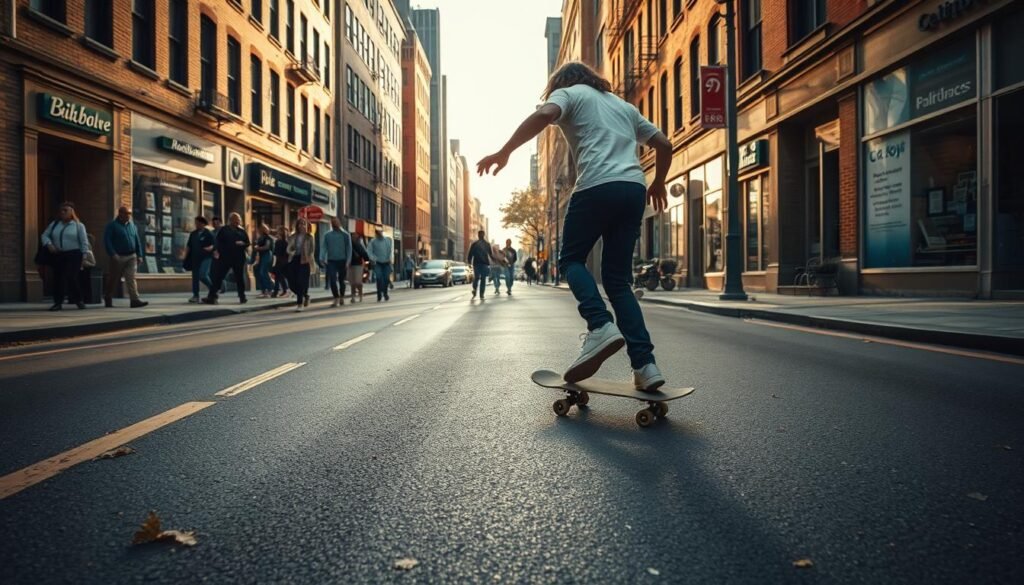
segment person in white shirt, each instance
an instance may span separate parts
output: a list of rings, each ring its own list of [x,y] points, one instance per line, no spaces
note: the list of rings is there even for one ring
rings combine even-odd
[[[84,254],[91,251],[85,226],[78,218],[73,204],[65,201],[59,209],[59,219],[52,222],[44,231],[41,237],[41,241],[48,251],[54,275],[53,290],[53,304],[49,310],[54,311],[61,311],[65,296],[80,309],[86,308],[82,298],[79,276]]]
[[[389,300],[389,292],[390,278],[392,271],[393,249],[392,239],[383,237],[383,231],[380,227],[375,232],[375,237],[371,239],[367,247],[368,255],[373,267],[376,284],[378,302]]]
[[[578,303],[578,309],[588,326],[579,358],[562,374],[567,381],[576,382],[593,376],[605,360],[626,345],[634,375],[634,387],[651,392],[664,384],[665,380],[655,363],[652,344],[637,300],[630,290],[632,279],[632,256],[646,204],[650,203],[659,212],[665,209],[667,201],[665,178],[671,161],[672,143],[632,105],[612,93],[610,83],[582,62],[569,62],[553,73],[543,95],[547,102],[525,119],[502,149],[482,159],[477,165],[479,174],[496,173],[505,167],[512,152],[533,138],[550,124],[558,125],[572,150],[578,171],[575,187],[564,220],[558,271],[564,276]],[[615,314],[614,321],[598,291],[596,283],[586,266],[587,256],[599,238],[603,239],[602,270],[604,286]],[[657,152],[655,175],[649,187],[637,153],[641,144],[652,146]]]

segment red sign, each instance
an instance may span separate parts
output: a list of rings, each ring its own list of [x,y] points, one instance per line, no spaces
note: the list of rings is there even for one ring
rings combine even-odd
[[[726,128],[725,98],[726,84],[726,68],[719,66],[700,66],[700,81],[701,91],[700,95],[701,121],[702,128]]]
[[[324,213],[322,209],[317,206],[311,205],[301,208],[299,211],[299,216],[310,222],[317,222],[323,219]]]

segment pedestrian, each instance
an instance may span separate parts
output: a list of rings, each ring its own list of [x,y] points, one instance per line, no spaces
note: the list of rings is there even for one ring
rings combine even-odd
[[[223,227],[223,219],[217,216],[211,218],[212,230],[215,242],[220,232]],[[222,283],[219,292],[220,294],[224,294],[226,291],[226,275],[225,279]],[[212,271],[213,264],[211,264],[211,275]]]
[[[255,278],[257,286],[261,292],[258,298],[270,298],[273,290],[274,284],[271,278],[271,273],[274,257],[274,240],[269,227],[264,223],[259,226],[258,236],[253,246],[253,250],[256,257],[256,261],[254,265]]]
[[[479,299],[484,300],[487,276],[490,270],[491,255],[490,251],[491,247],[485,238],[485,232],[482,230],[478,230],[478,239],[472,244],[467,252],[467,259],[472,266],[474,275],[472,284],[473,292],[471,300],[475,298],[479,295]]]
[[[383,237],[383,230],[378,227],[375,231],[375,236],[366,248],[371,262],[376,283],[377,301],[389,301],[389,291],[390,277],[392,273],[393,243],[391,239]]]
[[[311,268],[315,258],[315,243],[312,236],[309,232],[309,222],[303,218],[299,218],[296,222],[294,231],[288,240],[287,254],[289,259],[289,281],[296,296],[296,311],[301,312],[303,308],[308,306],[310,300],[309,291]]]
[[[342,228],[340,220],[336,217],[332,217],[330,221],[332,228],[328,233],[324,235],[320,253],[320,265],[325,268],[328,283],[333,296],[333,307],[344,306],[345,281],[352,254],[352,242],[350,234]]]
[[[217,304],[218,294],[224,290],[223,285],[228,272],[233,271],[240,305],[248,302],[245,293],[245,253],[251,242],[247,233],[241,226],[241,216],[237,213],[230,213],[228,220],[228,225],[221,226],[216,232],[215,241],[215,247],[211,272],[211,286],[208,296],[201,300],[206,304]]]
[[[287,242],[288,236],[287,229],[283,226],[278,226],[273,250],[274,262],[272,272],[275,280],[274,287],[271,297],[287,296],[289,292],[287,277],[288,267]]]
[[[504,253],[498,245],[494,243],[490,250],[490,268],[489,275],[494,287],[494,295],[500,295],[501,280],[505,274],[507,264]]]
[[[132,218],[131,210],[125,205],[118,208],[117,216],[106,226],[104,233],[104,245],[107,253],[111,260],[109,267],[104,300],[105,307],[109,308],[113,306],[113,295],[122,276],[130,299],[130,308],[146,307],[148,303],[140,299],[136,276],[138,266],[144,261],[144,247]]]
[[[535,263],[535,259],[529,256],[524,264],[524,272],[527,278],[527,283],[530,287],[537,279],[537,271]]]
[[[504,257],[507,263],[505,275],[506,279],[506,291],[507,295],[511,295],[511,290],[515,274],[515,265],[518,259],[517,253],[512,246],[512,242],[511,239],[507,239],[505,248],[503,250]]]
[[[352,252],[351,261],[348,274],[348,282],[351,289],[351,302],[355,302],[357,291],[359,303],[363,301],[364,268],[365,264],[369,262],[369,256],[364,243],[364,238],[362,234],[355,234],[352,241]]]
[[[549,264],[548,260],[545,258],[542,262],[540,266],[540,276],[543,283],[547,284],[548,280]]]
[[[191,271],[192,283],[192,296],[188,302],[195,304],[200,302],[200,283],[204,284],[209,290],[213,287],[210,278],[210,271],[215,243],[213,234],[208,228],[208,222],[204,216],[197,216],[194,220],[195,228],[189,235],[186,246],[185,256],[183,260],[183,269]]]
[[[53,276],[53,304],[49,310],[54,311],[61,311],[65,296],[80,309],[85,309],[86,305],[82,301],[79,276],[84,253],[89,250],[87,232],[83,223],[79,221],[73,203],[65,202],[58,208],[59,219],[54,221],[46,228],[41,236],[41,242],[46,249]]]
[[[404,268],[406,275],[408,288],[415,288],[415,274],[416,264],[412,254],[407,254],[404,263]]]
[[[588,328],[579,356],[563,374],[566,381],[577,382],[594,375],[605,360],[626,345],[632,367],[634,387],[651,392],[666,382],[655,362],[652,343],[637,299],[631,292],[631,261],[646,206],[649,202],[657,213],[667,208],[665,179],[672,157],[672,143],[632,105],[612,93],[610,83],[582,62],[569,62],[552,73],[543,96],[547,102],[527,117],[500,151],[479,161],[478,173],[497,173],[505,167],[512,152],[552,124],[560,126],[579,172],[564,220],[558,262],[560,276],[564,274]],[[599,293],[594,279],[586,267],[586,258],[599,238],[603,240],[601,271],[605,290],[615,313],[614,321]],[[639,145],[645,144],[656,149],[655,175],[649,188],[637,155]]]

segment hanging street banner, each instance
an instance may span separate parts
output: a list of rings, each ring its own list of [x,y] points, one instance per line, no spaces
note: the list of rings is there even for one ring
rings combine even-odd
[[[726,68],[719,66],[700,66],[700,101],[701,127],[706,129],[711,128],[726,128],[725,98],[726,84]]]

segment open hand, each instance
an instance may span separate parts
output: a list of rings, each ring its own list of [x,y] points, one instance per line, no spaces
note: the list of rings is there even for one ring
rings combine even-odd
[[[665,210],[667,207],[667,193],[665,185],[663,181],[655,181],[649,186],[647,194],[647,202],[654,207],[655,211],[658,212]]]
[[[493,175],[497,175],[508,163],[509,155],[503,151],[486,156],[477,163],[477,167],[478,175],[491,174],[491,166],[495,167],[493,170]]]

